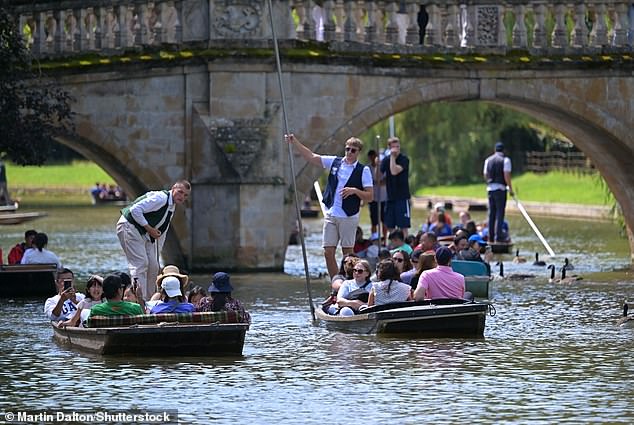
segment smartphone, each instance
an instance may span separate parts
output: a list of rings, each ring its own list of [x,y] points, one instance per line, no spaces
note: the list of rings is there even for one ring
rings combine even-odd
[[[72,281],[70,280],[64,280],[64,291],[65,291],[71,288],[72,284]]]

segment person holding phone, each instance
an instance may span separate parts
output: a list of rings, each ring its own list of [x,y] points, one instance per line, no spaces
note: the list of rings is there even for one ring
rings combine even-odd
[[[77,310],[77,304],[84,299],[84,295],[76,292],[73,284],[74,280],[74,273],[69,269],[64,267],[58,274],[56,281],[56,286],[58,294],[46,300],[44,307],[44,312],[50,321],[65,321],[71,319]]]

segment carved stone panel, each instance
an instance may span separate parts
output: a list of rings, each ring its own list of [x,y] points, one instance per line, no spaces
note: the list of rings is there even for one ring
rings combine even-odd
[[[262,119],[258,119],[242,120],[238,119],[236,120],[222,120],[214,124],[210,129],[211,137],[235,172],[242,178],[246,177],[253,162],[262,149],[267,136],[266,122]]]
[[[475,42],[477,46],[499,46],[498,38],[500,31],[500,25],[504,24],[500,20],[499,6],[491,5],[489,6],[476,6],[476,27]]]
[[[213,37],[218,38],[255,38],[262,35],[262,8],[265,2],[260,2],[248,0],[229,0],[221,1],[215,0],[212,4],[211,32]]]

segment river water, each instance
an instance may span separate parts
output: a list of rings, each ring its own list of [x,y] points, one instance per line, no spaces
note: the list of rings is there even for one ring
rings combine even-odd
[[[321,424],[376,423],[633,423],[634,405],[629,378],[634,374],[634,330],[615,327],[623,301],[634,294],[634,281],[628,272],[617,271],[628,266],[628,242],[619,238],[617,226],[606,222],[534,218],[556,253],[558,266],[565,255],[584,279],[572,285],[548,284],[546,269],[532,266],[532,253],[545,251],[519,215],[508,217],[515,244],[530,261],[516,265],[511,262],[513,255],[501,256],[507,273],[535,274],[530,280],[495,280],[492,299],[498,314],[488,317],[484,339],[401,339],[331,332],[311,321],[305,289],[300,247],[289,247],[284,273],[233,275],[235,295],[245,303],[254,318],[241,358],[142,358],[89,356],[57,345],[42,311],[43,300],[0,300],[0,412],[57,410],[89,412],[101,409],[177,409],[181,423]],[[32,227],[49,234],[49,246],[82,279],[95,272],[105,273],[123,268],[125,263],[113,230],[118,210],[109,207],[48,208],[48,216],[29,225],[0,227],[0,245],[5,251],[20,239],[25,229]],[[313,275],[324,269],[319,246],[321,221],[305,221],[310,268]],[[312,283],[316,299],[326,294],[328,283],[318,279]],[[207,286],[210,274],[193,276],[194,281]],[[414,223],[422,222],[424,211],[416,211]]]

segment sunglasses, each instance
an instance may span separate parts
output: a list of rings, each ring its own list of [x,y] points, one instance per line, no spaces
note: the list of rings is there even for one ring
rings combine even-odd
[[[359,150],[357,148],[351,147],[346,147],[345,150],[347,152],[355,153]]]
[[[365,269],[355,269],[357,268],[353,269],[353,273],[362,273],[366,271]]]
[[[405,261],[403,260],[405,259],[397,257],[393,257],[393,260],[400,263]]]

